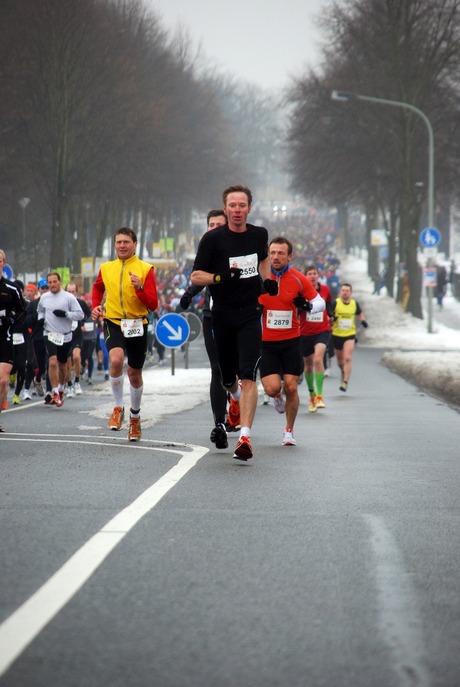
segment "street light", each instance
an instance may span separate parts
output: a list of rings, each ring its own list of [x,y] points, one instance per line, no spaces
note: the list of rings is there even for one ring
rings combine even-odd
[[[417,114],[423,121],[427,127],[428,135],[428,196],[427,200],[428,210],[428,226],[433,228],[434,218],[434,138],[433,129],[430,121],[424,112],[415,106],[409,103],[381,98],[366,96],[349,92],[333,90],[331,94],[331,99],[342,102],[347,102],[351,100],[358,100],[398,107],[410,110]],[[428,319],[428,332],[432,333],[432,287],[428,287],[427,303]]]
[[[26,197],[24,197],[19,200],[19,205],[21,206],[22,210],[22,245],[24,249],[26,246],[26,218],[25,220],[26,209],[30,201],[30,199]]]

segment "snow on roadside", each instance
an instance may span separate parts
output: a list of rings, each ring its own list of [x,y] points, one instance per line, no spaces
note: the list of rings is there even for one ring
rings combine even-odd
[[[143,368],[144,389],[141,412],[142,425],[145,429],[154,425],[161,421],[164,416],[188,410],[204,402],[209,399],[209,388],[211,375],[210,368],[200,368],[186,369],[175,367],[175,375],[171,375],[171,367],[167,365],[162,368]],[[102,398],[107,397],[107,403],[103,402],[95,409],[88,413],[93,417],[103,419],[105,423],[113,408],[112,396],[109,381],[91,391],[98,394]],[[124,388],[125,416],[126,422],[129,415],[129,383],[125,374]]]
[[[360,304],[370,327],[366,330],[362,329],[358,332],[360,345],[383,349],[382,363],[411,382],[447,402],[460,407],[460,332],[438,323],[433,318],[433,333],[427,333],[427,319],[421,320],[403,311],[400,305],[386,295],[385,288],[379,296],[373,294],[373,283],[367,274],[367,263],[365,259],[347,255],[340,265],[342,272],[341,281],[349,281],[353,287],[353,295]],[[451,297],[450,307],[460,310],[460,304]]]

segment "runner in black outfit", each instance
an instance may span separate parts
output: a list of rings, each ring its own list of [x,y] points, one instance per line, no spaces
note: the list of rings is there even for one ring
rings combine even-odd
[[[251,428],[257,404],[256,372],[260,357],[261,337],[261,308],[258,301],[261,290],[261,275],[266,291],[273,296],[277,294],[277,284],[271,277],[268,255],[268,233],[265,228],[247,224],[247,218],[251,208],[252,194],[248,188],[238,185],[227,188],[223,194],[224,212],[227,219],[227,224],[205,234],[200,241],[191,277],[192,285],[208,286],[213,300],[212,311],[212,321],[223,387],[231,393],[233,400],[240,400],[240,417],[241,424],[240,437],[235,449],[234,458],[247,461],[253,455],[250,440]],[[238,376],[241,380],[241,388],[238,383]]]
[[[0,249],[0,413],[3,408],[3,404],[6,399],[8,388],[8,378],[13,365],[13,357],[14,355],[12,325],[24,319],[26,306],[21,293],[14,283],[4,278],[2,274],[4,266],[6,265],[6,256],[4,251]],[[0,433],[4,431],[0,424]]]
[[[210,401],[215,425],[211,432],[210,439],[218,449],[226,449],[228,445],[225,422],[227,410],[227,393],[222,384],[212,324],[211,301],[208,287],[206,287],[202,312],[202,321],[204,341],[211,368]],[[226,218],[222,210],[210,210],[207,216],[207,230],[209,231],[226,224]],[[180,300],[180,305],[183,310],[187,309],[195,296],[202,291],[203,287],[189,285]]]

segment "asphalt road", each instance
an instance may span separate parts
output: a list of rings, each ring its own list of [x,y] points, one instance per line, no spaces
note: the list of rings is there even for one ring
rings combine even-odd
[[[207,402],[148,429],[139,445],[128,445],[125,434],[109,433],[102,422],[80,413],[102,402],[96,393],[72,399],[59,409],[33,404],[5,415],[8,433],[0,437],[2,547],[0,603],[0,687],[400,687],[457,687],[460,683],[460,569],[459,469],[460,422],[456,411],[416,389],[379,363],[380,351],[358,347],[348,393],[340,393],[337,369],[325,382],[326,410],[308,415],[305,384],[301,384],[302,407],[296,426],[297,447],[281,447],[283,420],[271,406],[259,406],[253,431],[254,459],[245,464],[232,460],[233,436],[226,452],[209,445],[210,411]],[[191,366],[199,366],[204,360],[199,340],[192,345]]]

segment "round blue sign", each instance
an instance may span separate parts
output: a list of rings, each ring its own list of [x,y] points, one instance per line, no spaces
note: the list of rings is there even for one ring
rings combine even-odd
[[[437,228],[429,227],[422,230],[420,236],[420,241],[423,247],[430,248],[435,248],[440,244],[441,240],[441,232]]]
[[[180,315],[175,313],[170,313],[163,315],[158,321],[155,330],[156,339],[167,348],[177,348],[183,345],[187,340],[190,334],[190,326],[186,319]]]
[[[8,280],[12,280],[14,275],[13,270],[9,264],[4,264],[2,272],[2,276]]]

